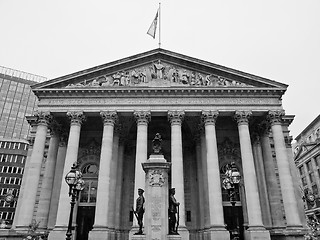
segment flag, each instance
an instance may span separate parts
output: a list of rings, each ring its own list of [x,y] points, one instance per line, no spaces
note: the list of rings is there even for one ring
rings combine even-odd
[[[148,34],[154,38],[155,38],[157,25],[158,17],[158,12],[160,11],[157,11],[156,15],[147,33]]]

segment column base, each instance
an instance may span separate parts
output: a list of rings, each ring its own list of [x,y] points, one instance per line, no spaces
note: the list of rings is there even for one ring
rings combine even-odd
[[[183,239],[181,235],[167,235],[167,240],[179,240]]]
[[[67,228],[57,228],[59,229],[54,229],[49,233],[48,240],[54,240],[61,239],[65,239],[66,237]],[[74,231],[72,231],[72,239],[74,239]]]
[[[230,235],[229,231],[227,231],[224,227],[220,227],[220,226],[218,227],[212,227],[208,229],[205,229],[203,233],[203,238],[201,239],[212,240],[228,240],[230,239]]]
[[[181,237],[181,239],[185,240],[189,240],[190,236],[189,238],[190,233],[189,235],[189,230],[184,226],[179,226],[178,229],[178,233],[179,235],[167,235],[170,236],[178,236],[180,235]]]
[[[264,227],[258,228],[259,227],[251,228],[249,226],[249,229],[245,231],[244,235],[246,240],[257,240],[255,239],[264,240],[271,240],[270,233],[270,232],[263,228]]]
[[[144,228],[142,229],[143,233],[144,234],[137,234],[139,230],[139,227],[135,226],[133,226],[129,232],[129,240],[133,239],[136,240],[141,240],[146,239],[145,229]]]
[[[114,229],[104,228],[95,228],[89,232],[88,240],[115,240],[116,238],[116,233]]]

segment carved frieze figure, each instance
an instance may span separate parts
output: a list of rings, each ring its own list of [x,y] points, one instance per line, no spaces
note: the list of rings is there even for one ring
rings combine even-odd
[[[118,72],[112,76],[113,78],[113,86],[116,85],[120,86],[120,84],[121,74]]]
[[[169,191],[169,234],[178,234],[177,230],[178,228],[178,223],[177,219],[179,219],[179,207],[180,203],[178,202],[174,196],[175,194],[175,188],[171,188]]]
[[[161,60],[157,60],[159,61],[156,63],[154,63],[154,67],[156,75],[157,80],[158,79],[162,79],[164,78],[163,76],[164,68],[165,68],[163,64],[161,64]]]
[[[184,84],[188,84],[189,82],[189,77],[190,77],[186,70],[184,70],[181,75],[180,82]]]

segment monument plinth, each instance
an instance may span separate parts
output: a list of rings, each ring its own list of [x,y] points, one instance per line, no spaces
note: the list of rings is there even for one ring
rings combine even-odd
[[[144,170],[146,174],[145,197],[146,195],[145,210],[145,216],[144,220],[145,226],[145,234],[147,240],[156,239],[162,240],[163,239],[167,239],[168,231],[168,189],[168,174],[171,164],[166,161],[163,155],[159,154],[155,154],[150,156],[150,157],[146,162],[142,164]]]

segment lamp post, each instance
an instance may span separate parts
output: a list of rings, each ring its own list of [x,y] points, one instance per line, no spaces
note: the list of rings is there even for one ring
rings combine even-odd
[[[238,186],[240,182],[241,179],[241,175],[236,166],[234,162],[232,162],[227,168],[224,177],[222,181],[222,184],[223,188],[227,190],[229,196],[230,202],[232,206],[232,210],[233,214],[235,214],[236,194],[237,194]],[[231,230],[231,239],[235,240],[239,239],[239,233],[238,228],[235,217],[232,217],[232,224],[234,228],[234,229]]]
[[[77,165],[75,162],[65,177],[66,182],[69,186],[69,196],[71,196],[71,203],[70,201],[71,206],[69,218],[68,229],[66,235],[66,240],[71,240],[72,232],[72,222],[74,206],[78,197],[80,192],[84,189],[84,181],[82,178],[82,173],[77,169]]]

